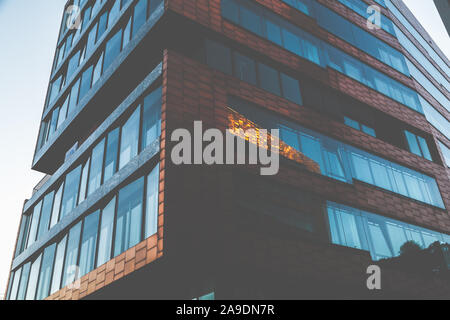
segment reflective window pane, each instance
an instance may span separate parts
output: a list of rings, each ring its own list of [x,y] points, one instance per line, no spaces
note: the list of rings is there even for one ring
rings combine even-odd
[[[95,262],[95,257],[97,241],[97,237],[99,218],[99,210],[87,216],[84,220],[83,231],[81,243],[79,268],[80,268],[78,277],[81,277],[86,274],[93,270]]]
[[[123,126],[122,129],[121,135],[120,154],[119,169],[123,168],[131,159],[137,155],[138,151],[139,133],[140,111],[140,107],[138,107]]]
[[[114,220],[115,206],[116,198],[113,198],[105,207],[102,211],[101,218],[100,232],[98,248],[97,263],[97,267],[105,263],[111,259],[112,245],[112,241],[114,224]]]
[[[36,300],[41,300],[49,296],[50,282],[53,269],[54,256],[55,256],[56,243],[45,248],[43,255],[42,264],[40,272],[39,281],[36,298]]]
[[[62,276],[63,274],[62,283],[62,287],[64,287],[76,280],[78,276],[79,266],[77,265],[77,261],[79,246],[81,230],[81,222],[70,229],[68,240],[63,271]]]

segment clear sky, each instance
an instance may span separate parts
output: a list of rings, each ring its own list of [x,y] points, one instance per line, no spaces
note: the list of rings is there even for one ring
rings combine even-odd
[[[0,296],[4,293],[23,204],[23,201],[31,196],[32,189],[43,176],[41,173],[33,172],[30,168],[38,132],[39,120],[41,116],[63,10],[66,0],[0,0],[0,108],[2,120],[0,127],[0,193],[2,218],[0,220]],[[450,57],[450,40],[431,0],[404,0],[446,55]]]

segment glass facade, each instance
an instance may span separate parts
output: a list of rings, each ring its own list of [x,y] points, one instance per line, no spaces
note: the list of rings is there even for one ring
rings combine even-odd
[[[327,202],[327,208],[331,241],[336,244],[369,251],[374,260],[392,257],[399,255],[401,246],[408,241],[413,241],[423,248],[427,248],[431,244],[436,241],[443,243],[450,243],[450,236],[406,223],[343,205],[332,202]]]

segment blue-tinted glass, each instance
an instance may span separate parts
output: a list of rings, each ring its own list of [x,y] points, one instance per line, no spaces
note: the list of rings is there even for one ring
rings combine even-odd
[[[73,282],[78,276],[78,268],[77,261],[79,246],[81,230],[81,221],[70,229],[65,257],[64,267],[63,269],[62,288]]]
[[[286,128],[281,127],[280,130],[281,136],[281,140],[285,143],[293,148],[298,151],[300,151],[299,142],[297,133]]]
[[[69,61],[68,65],[67,74],[67,79],[71,79],[71,77],[76,69],[78,68],[80,59],[80,51],[78,50],[71,58]]]
[[[124,29],[123,34],[123,38],[122,49],[126,47],[129,42],[131,38],[131,24],[132,20],[131,17],[130,17],[126,26]]]
[[[101,76],[102,72],[103,58],[103,52],[98,59],[96,63],[93,71],[92,86],[96,83]]]
[[[359,123],[356,121],[347,117],[344,117],[344,121],[346,125],[351,127],[357,130],[360,130]]]
[[[80,254],[80,259],[79,266],[80,270],[79,277],[81,277],[94,269],[95,261],[95,257],[97,242],[97,238],[99,218],[99,210],[87,216],[84,220],[83,231],[81,243]]]
[[[28,237],[27,248],[31,246],[36,240],[38,228],[42,205],[42,200],[37,204],[36,204],[33,210],[33,213],[31,222],[30,231]]]
[[[22,252],[25,248],[27,237],[31,219],[30,215],[23,215],[22,218],[19,233],[19,237],[17,243],[15,255],[16,256]]]
[[[370,163],[373,174],[374,179],[375,181],[375,185],[385,189],[393,191],[393,189],[390,183],[390,182],[387,170],[388,170],[384,164],[371,159]]]
[[[260,63],[258,63],[259,78],[260,86],[261,88],[277,95],[281,95],[280,88],[280,84],[278,74],[278,72],[274,69],[264,64]]]
[[[51,286],[50,294],[54,293],[60,289],[62,275],[65,253],[67,239],[67,235],[65,235],[63,239],[57,244],[55,259],[54,267]]]
[[[39,239],[48,231],[49,227],[50,220],[52,208],[54,197],[54,192],[51,192],[45,196],[43,202],[42,210],[41,214],[40,223],[39,221],[38,235],[37,239]]]
[[[53,270],[53,263],[55,255],[56,243],[55,243],[45,248],[43,256],[41,269],[40,271],[39,282],[37,290],[36,300],[41,300],[49,296],[50,282]]]
[[[146,205],[145,228],[145,238],[149,237],[157,232],[158,224],[158,203],[159,199],[158,195],[159,187],[159,163],[147,177],[147,186]]]
[[[266,30],[268,39],[273,42],[281,46],[282,46],[281,31],[280,26],[267,19],[266,20]]]
[[[108,22],[108,26],[111,26],[116,20],[120,12],[120,0],[115,0],[115,1],[109,12]]]
[[[251,59],[237,52],[234,52],[234,76],[235,76],[244,81],[250,83],[254,85],[256,85],[256,71],[255,62]]]
[[[405,130],[405,136],[407,140],[410,151],[415,154],[419,156],[422,156],[417,140],[415,135]]]
[[[79,189],[81,170],[81,164],[79,166],[67,174],[64,187],[62,204],[61,209],[61,218],[66,216],[69,212],[70,213],[77,203],[77,198]]]
[[[47,140],[48,139],[50,139],[50,138],[56,130],[57,128],[57,123],[58,121],[60,108],[56,108],[52,113],[52,117],[51,119],[49,131]]]
[[[105,71],[111,64],[120,52],[121,48],[122,29],[121,29],[115,33],[108,41],[105,48],[104,63],[103,70]]]
[[[301,152],[309,158],[316,162],[319,166],[323,174],[324,170],[322,157],[321,146],[319,141],[313,137],[307,135],[301,134],[300,137],[301,148]]]
[[[110,179],[116,171],[117,169],[118,144],[119,136],[119,128],[116,128],[108,134],[107,141],[105,160],[104,171],[104,182]]]
[[[114,255],[117,256],[131,247],[138,244],[141,240],[142,212],[142,207],[144,183],[144,178],[142,177],[123,188],[119,191],[117,215],[116,220],[116,230],[114,251]]]
[[[300,41],[297,35],[292,32],[289,30],[284,28],[282,31],[284,46],[286,49],[298,55],[303,57],[302,51],[300,45]]]
[[[56,193],[54,197],[54,202],[52,210],[52,214],[49,228],[52,228],[59,220],[59,216],[61,204],[62,196],[63,185],[62,183],[56,192]]]
[[[440,141],[438,141],[438,143],[439,145],[443,156],[446,164],[447,164],[448,167],[450,167],[450,148],[449,148]]]
[[[362,124],[361,127],[362,127],[362,131],[374,137],[376,137],[376,134],[374,129]]]
[[[10,281],[12,284],[12,286],[9,293],[9,300],[16,300],[18,290],[21,277],[22,268],[20,268],[16,270],[11,277]]]
[[[234,22],[235,23],[239,23],[239,9],[237,5],[234,1],[235,0],[221,0],[221,5],[222,15],[226,18]]]
[[[24,300],[25,298],[26,290],[28,285],[28,281],[30,272],[31,262],[27,262],[22,268],[22,271],[20,283],[19,288],[17,295],[16,300]]]
[[[101,16],[99,21],[98,24],[97,41],[99,40],[105,31],[107,27],[108,11],[105,11]]]
[[[138,151],[139,134],[140,112],[140,107],[138,107],[123,126],[121,134],[120,154],[119,161],[119,169],[123,168],[133,157],[137,155]]]
[[[92,74],[93,70],[93,66],[91,64],[84,72],[82,76],[81,84],[80,88],[79,97],[79,101],[81,101],[85,95],[89,90],[91,88]]]
[[[231,50],[219,43],[213,41],[207,40],[206,43],[206,54],[207,64],[211,67],[218,70],[230,75],[232,74]]]
[[[240,10],[240,22],[243,27],[257,34],[262,35],[261,20],[261,18],[255,13],[251,10],[241,5]]]
[[[352,152],[352,156],[353,164],[355,170],[356,178],[362,181],[366,182],[370,184],[374,184],[373,179],[369,165],[368,159],[367,159],[361,155]]]
[[[67,96],[63,104],[60,109],[60,110],[58,114],[58,121],[56,127],[57,128],[59,128],[62,124],[66,118],[67,114],[67,109],[69,100],[69,96]]]
[[[89,173],[90,159],[89,159],[84,163],[81,176],[80,187],[80,189],[78,199],[78,205],[86,199],[87,181]]]
[[[161,114],[162,92],[162,88],[160,87],[145,97],[143,107],[142,135],[142,149],[144,149],[157,139],[160,135],[161,127]]]
[[[53,82],[52,83],[50,89],[50,93],[48,105],[50,105],[54,100],[57,96],[59,92],[62,80],[62,76],[61,75]]]
[[[98,246],[97,263],[97,267],[105,263],[111,259],[112,245],[113,232],[114,224],[114,220],[115,206],[116,198],[113,198],[105,207],[102,211],[101,220],[99,240]]]
[[[281,80],[283,92],[283,97],[300,105],[302,104],[302,102],[299,84],[298,80],[295,79],[283,73],[281,73]]]
[[[88,195],[92,194],[95,191],[100,187],[101,183],[103,165],[103,161],[105,145],[105,138],[94,147],[92,153],[91,164],[90,168],[88,188]]]
[[[417,139],[419,143],[422,153],[423,157],[431,161],[432,160],[431,155],[429,151],[427,143],[425,139],[419,136],[417,136]]]
[[[40,267],[42,258],[42,254],[32,263],[29,276],[28,284],[26,292],[26,296],[25,299],[28,300],[34,300],[36,295],[37,282],[38,280]]]
[[[78,96],[80,83],[80,79],[78,79],[74,84],[72,87],[69,101],[68,108],[68,115],[69,115],[74,111],[76,106],[78,103]]]
[[[85,56],[88,57],[91,53],[95,45],[97,32],[98,23],[96,23],[91,29],[89,33],[87,42]]]
[[[132,34],[133,38],[136,35],[140,28],[145,22],[147,18],[147,6],[148,0],[139,0],[135,6],[133,13],[133,30]]]

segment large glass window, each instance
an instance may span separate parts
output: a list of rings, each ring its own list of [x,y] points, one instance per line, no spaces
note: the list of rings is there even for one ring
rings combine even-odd
[[[114,254],[116,256],[133,246],[139,243],[141,239],[142,219],[142,209],[144,182],[144,178],[142,177],[123,188],[119,191],[117,215],[116,220],[116,230]]]
[[[235,76],[244,81],[252,84],[256,86],[257,85],[256,80],[256,69],[255,62],[251,59],[237,52],[234,52],[234,72]]]
[[[140,105],[133,113],[124,125],[123,124],[121,135],[120,154],[119,169],[123,168],[138,152],[139,134],[140,110]]]
[[[22,268],[22,271],[20,283],[18,292],[16,300],[24,300],[25,298],[26,290],[28,285],[28,281],[30,272],[31,262],[27,262]]]
[[[80,84],[80,77],[74,84],[71,89],[70,97],[68,107],[68,115],[70,115],[75,109],[78,103],[78,96]]]
[[[37,284],[41,262],[42,257],[42,253],[36,260],[32,263],[30,271],[28,284],[26,292],[26,300],[33,300],[35,299]]]
[[[16,256],[21,253],[25,249],[27,238],[28,233],[31,219],[31,215],[24,215],[23,214],[19,232],[19,237],[17,243],[16,251],[15,256]]]
[[[36,240],[38,228],[42,205],[42,200],[37,204],[36,204],[33,210],[32,218],[31,222],[30,231],[28,237],[27,247],[30,247]]]
[[[90,157],[84,164],[83,166],[81,178],[79,195],[78,198],[78,205],[86,199],[87,181],[89,173],[90,159]]]
[[[207,40],[206,43],[206,54],[207,64],[213,68],[223,72],[230,75],[232,74],[231,50],[218,42]]]
[[[45,298],[49,295],[50,283],[53,267],[54,258],[55,254],[56,244],[53,244],[45,248],[43,255],[42,264],[40,271],[39,282],[37,290],[36,300],[41,300]]]
[[[18,268],[11,277],[12,286],[9,293],[9,300],[16,300],[19,284],[21,278],[22,268]]]
[[[145,22],[147,17],[147,8],[148,0],[139,0],[135,6],[133,14],[133,37],[136,35],[140,28]]]
[[[64,185],[64,183],[63,182],[57,190],[54,197],[54,202],[53,206],[51,219],[49,228],[52,228],[59,220],[59,216],[61,205],[62,193]]]
[[[425,158],[431,161],[432,161],[431,155],[428,148],[428,145],[425,139],[406,130],[404,131],[408,146],[409,146],[409,150],[413,153],[417,155]]]
[[[440,141],[438,141],[438,143],[439,145],[443,156],[446,164],[449,168],[450,166],[450,148],[449,148],[444,144]]]
[[[116,128],[108,134],[107,141],[105,160],[104,171],[104,181],[108,181],[113,175],[116,172],[117,168],[118,147],[119,135],[119,128]]]
[[[86,274],[93,270],[95,262],[95,257],[97,241],[97,237],[99,218],[99,210],[87,216],[84,220],[83,233],[81,243],[79,268],[80,268],[78,277],[81,277]]]
[[[144,149],[157,139],[161,133],[161,114],[162,92],[162,88],[160,87],[145,97],[143,107],[142,144],[142,149]]]
[[[427,248],[431,244],[436,241],[443,243],[448,239],[448,235],[443,234],[423,228],[353,208],[332,202],[327,202],[328,216],[330,231],[331,241],[336,244],[360,249],[370,251],[371,255],[374,260],[391,257],[399,255],[401,246],[408,241],[413,241],[423,248]]]
[[[98,248],[97,263],[97,267],[105,263],[111,259],[112,245],[113,232],[114,224],[114,218],[116,198],[113,198],[105,207],[102,211],[101,220],[99,241]]]
[[[156,233],[158,228],[158,219],[159,187],[159,163],[147,177],[147,186],[146,205],[145,228],[145,239]]]
[[[78,255],[80,238],[81,230],[81,222],[80,222],[74,226],[70,229],[68,240],[63,271],[62,276],[63,274],[62,283],[62,288],[69,284],[76,280],[78,275],[78,270],[77,259]]]
[[[104,63],[103,70],[105,71],[111,64],[120,52],[121,48],[122,33],[122,29],[121,29],[115,33],[108,41],[105,46]]]
[[[61,217],[64,217],[74,209],[77,203],[77,198],[79,190],[81,170],[81,164],[70,172],[66,176],[64,187],[63,197],[61,211]]]
[[[56,253],[54,267],[50,294],[52,294],[56,292],[60,289],[62,273],[63,269],[65,253],[67,239],[67,235],[63,237],[63,239],[57,244]]]
[[[54,192],[50,192],[44,197],[42,209],[41,216],[39,224],[38,235],[37,239],[39,239],[48,231],[52,208],[54,197]]]
[[[292,146],[317,163],[320,168],[322,174],[349,183],[353,183],[354,178],[376,186],[441,208],[445,208],[435,179],[423,174],[348,145],[283,119],[258,110],[251,104],[239,99],[230,97],[229,105],[245,115],[250,115],[249,119],[258,123],[263,123],[268,127],[280,127],[282,140],[286,131],[290,131],[290,140],[296,143]],[[294,139],[294,133],[300,139]]]
[[[103,158],[105,146],[105,139],[103,139],[95,146],[92,152],[92,157],[89,177],[88,190],[88,195],[92,194],[95,191],[99,188],[101,184],[103,163]]]

